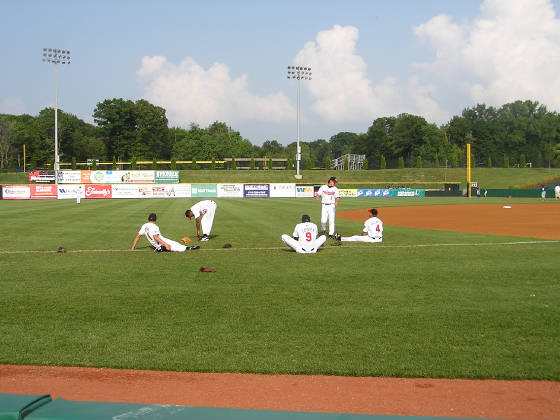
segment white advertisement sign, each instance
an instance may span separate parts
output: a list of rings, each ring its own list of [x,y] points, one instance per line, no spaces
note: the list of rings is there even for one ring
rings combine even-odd
[[[141,198],[138,185],[122,184],[113,184],[112,187],[112,198]]]
[[[243,184],[217,184],[217,196],[227,198],[243,198]]]
[[[80,184],[81,182],[81,171],[79,170],[75,170],[71,171],[57,171],[57,180],[58,184]]]
[[[30,187],[25,185],[6,185],[2,187],[2,195],[3,199],[29,199],[31,195]]]
[[[59,184],[58,187],[58,193],[57,198],[60,199],[76,199],[76,195],[79,187],[81,186],[79,185],[63,185]],[[81,193],[81,198],[85,198],[85,188],[82,188]]]
[[[191,198],[191,184],[164,184],[165,188],[165,192],[166,198]]]
[[[299,186],[299,185],[295,187],[295,195],[297,198],[301,198],[314,197],[314,187],[312,186]]]
[[[270,198],[294,198],[296,195],[296,185],[293,183],[281,183],[277,184],[270,184]]]

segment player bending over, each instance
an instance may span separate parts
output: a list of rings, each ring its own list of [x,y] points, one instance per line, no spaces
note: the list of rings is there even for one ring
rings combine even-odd
[[[208,241],[212,227],[217,205],[213,200],[204,200],[193,205],[190,209],[186,210],[185,215],[188,221],[193,217],[195,218],[196,232],[197,236],[200,241]],[[202,235],[200,234],[202,229]]]
[[[316,253],[318,248],[320,248],[325,242],[327,238],[323,235],[317,237],[318,229],[316,225],[310,222],[310,217],[307,215],[302,215],[302,223],[296,224],[292,237],[288,236],[290,235],[283,234],[281,238],[283,242],[293,249],[298,253]]]
[[[343,241],[368,242],[382,242],[383,232],[383,222],[377,217],[378,213],[377,209],[373,208],[368,211],[371,217],[367,219],[364,223],[364,227],[361,235],[357,235],[349,237],[341,237],[340,240]]]
[[[144,235],[156,252],[164,252],[168,251],[173,252],[183,252],[187,250],[195,250],[201,248],[197,246],[188,247],[172,240],[166,238],[161,235],[159,227],[156,224],[157,217],[155,213],[151,213],[148,217],[148,223],[143,224],[135,238],[130,250],[134,250],[141,236]]]

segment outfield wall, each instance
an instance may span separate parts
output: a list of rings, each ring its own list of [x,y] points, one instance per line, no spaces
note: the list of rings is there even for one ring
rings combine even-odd
[[[78,193],[85,199],[168,198],[312,198],[319,186],[299,185],[292,183],[270,183],[240,184],[236,183],[220,184],[189,184],[137,183],[121,184],[98,183],[94,184],[50,184],[2,185],[1,197],[5,200],[69,199],[76,199]],[[339,189],[341,197],[350,198],[424,197],[427,193],[422,189]]]

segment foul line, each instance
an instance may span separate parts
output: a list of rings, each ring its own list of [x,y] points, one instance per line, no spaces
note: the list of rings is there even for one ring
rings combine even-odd
[[[331,249],[387,249],[410,248],[439,247],[483,246],[508,246],[521,245],[544,244],[560,243],[560,240],[547,240],[543,241],[523,241],[509,242],[487,243],[447,243],[425,244],[395,245],[366,244],[362,245],[348,247],[343,245],[339,246],[324,246],[320,250]],[[222,251],[229,252],[237,250],[248,251],[275,250],[289,250],[289,247],[274,247],[230,248],[199,249],[195,252],[216,251]],[[58,250],[28,250],[16,251],[0,250],[0,254],[43,254],[58,253]],[[132,252],[130,249],[87,249],[83,250],[67,250],[68,253],[124,252]],[[137,249],[134,252],[153,252],[153,249]]]

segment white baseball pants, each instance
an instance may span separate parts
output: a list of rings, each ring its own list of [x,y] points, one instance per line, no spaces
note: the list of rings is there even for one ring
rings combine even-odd
[[[326,231],[326,224],[328,219],[329,225],[328,235],[333,235],[335,232],[335,218],[336,206],[333,204],[322,204],[321,219],[321,226],[323,231]]]
[[[296,240],[292,237],[288,235],[284,234],[281,237],[283,242],[287,245],[293,249],[298,253],[316,253],[318,248],[319,248],[325,243],[326,239],[326,235],[321,235],[317,237],[315,241],[314,246],[308,249],[304,249],[298,240]]]

